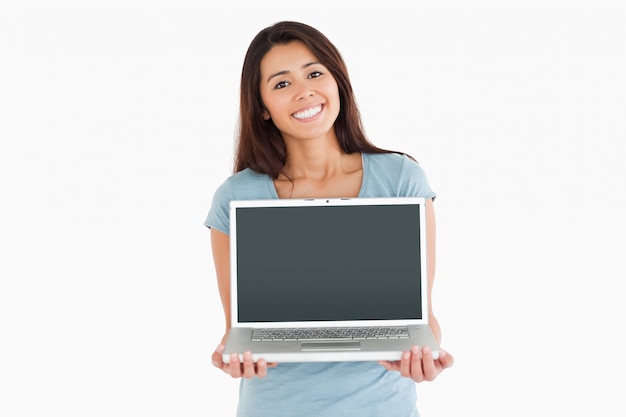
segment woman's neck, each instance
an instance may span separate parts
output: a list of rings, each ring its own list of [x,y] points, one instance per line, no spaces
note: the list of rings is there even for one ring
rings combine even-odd
[[[352,159],[340,148],[336,137],[320,138],[319,139],[286,141],[287,154],[287,158],[285,166],[283,170],[284,175],[293,180],[300,179],[308,179],[317,180],[322,179],[349,171],[354,169],[348,161]]]

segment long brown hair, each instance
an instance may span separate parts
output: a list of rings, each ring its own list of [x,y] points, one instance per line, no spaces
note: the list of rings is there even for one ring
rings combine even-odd
[[[260,62],[273,46],[286,44],[293,41],[299,41],[305,44],[322,64],[327,68],[337,82],[340,99],[340,111],[334,126],[341,150],[349,154],[356,152],[371,153],[386,153],[393,152],[374,146],[366,137],[362,124],[359,110],[357,106],[345,63],[336,47],[318,30],[303,23],[288,21],[282,21],[266,28],[259,32],[250,44],[245,57],[241,76],[240,97],[240,118],[239,135],[235,156],[235,173],[247,168],[277,179],[286,161],[286,148],[280,132],[271,120],[265,120],[262,115],[265,108],[260,95]]]

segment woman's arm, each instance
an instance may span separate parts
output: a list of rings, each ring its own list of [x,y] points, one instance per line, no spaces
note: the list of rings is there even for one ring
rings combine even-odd
[[[235,378],[243,377],[248,378],[252,378],[255,376],[262,378],[266,376],[268,367],[276,366],[272,363],[268,364],[265,360],[261,359],[256,363],[253,362],[251,352],[245,352],[243,353],[244,360],[242,364],[239,360],[239,356],[235,353],[231,354],[230,363],[224,363],[222,356],[224,349],[224,344],[231,326],[230,279],[230,249],[229,236],[215,229],[211,229],[211,242],[218,287],[226,321],[225,326],[225,333],[221,341],[212,356],[212,361],[213,365],[221,369],[228,374]]]
[[[426,202],[426,226],[427,248],[427,259],[428,291],[428,299],[429,323],[438,344],[441,344],[441,330],[438,322],[434,315],[432,303],[432,292],[435,276],[436,254],[436,223],[433,200],[429,198]]]
[[[221,342],[224,343],[226,335],[231,327],[230,302],[230,257],[229,236],[215,229],[211,229],[211,240],[212,252],[217,279],[217,283],[221,301],[223,307],[225,320],[225,335]]]

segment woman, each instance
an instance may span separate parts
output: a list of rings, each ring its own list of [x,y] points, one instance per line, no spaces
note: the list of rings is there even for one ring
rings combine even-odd
[[[310,26],[295,22],[280,22],[261,31],[250,44],[242,69],[240,107],[240,134],[236,152],[235,173],[217,189],[205,225],[210,227],[213,256],[226,323],[225,341],[230,327],[229,232],[228,204],[231,200],[238,199],[415,196],[427,198],[429,261],[429,300],[434,278],[434,213],[432,201],[435,197],[420,166],[408,156],[376,147],[365,136],[345,64],[335,46],[322,34]],[[229,364],[222,361],[223,343],[213,353],[213,364],[236,379],[242,376],[238,416],[343,416],[353,412],[363,416],[417,416],[415,382],[430,381],[453,363],[453,356],[440,349],[439,359],[434,360],[428,347],[415,347],[404,353],[400,361],[267,364],[263,359],[254,364],[250,352],[244,352],[243,364],[234,353]],[[440,343],[441,333],[430,302],[429,321],[436,338]]]

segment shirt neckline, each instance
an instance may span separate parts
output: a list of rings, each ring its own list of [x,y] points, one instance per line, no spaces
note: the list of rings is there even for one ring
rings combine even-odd
[[[369,173],[369,161],[367,153],[362,152],[361,155],[363,174],[361,185],[358,193],[356,198],[360,198],[364,195]],[[270,190],[270,193],[273,199],[281,199],[279,197],[272,179],[269,175],[265,175],[268,186]]]

